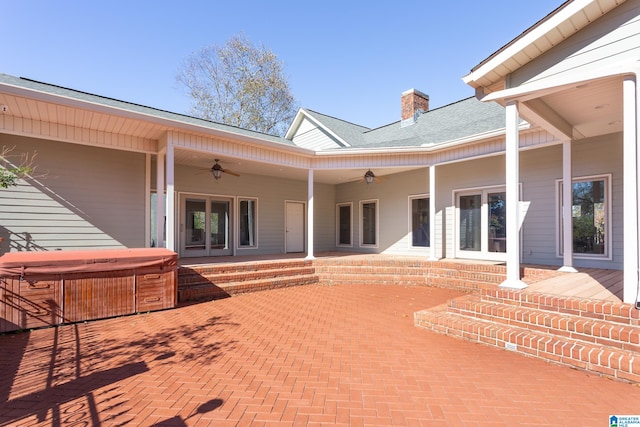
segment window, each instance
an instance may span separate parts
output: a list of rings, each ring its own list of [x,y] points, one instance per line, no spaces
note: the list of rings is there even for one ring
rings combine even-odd
[[[361,221],[361,239],[360,237],[361,246],[377,246],[377,233],[378,223],[377,202],[376,200],[360,201]]]
[[[352,203],[345,203],[343,204],[338,204],[337,207],[338,226],[337,231],[337,242],[336,242],[338,246],[352,246]]]
[[[411,216],[410,225],[411,241],[413,247],[430,247],[430,231],[429,198],[422,196],[410,197],[410,208]]]
[[[161,242],[157,242],[157,224],[156,226],[157,218],[157,192],[151,192],[150,203],[150,247],[165,247],[165,238],[166,230],[165,223],[162,224],[163,230],[163,239]],[[164,218],[166,223],[166,215]],[[164,198],[164,194],[162,197]]]
[[[465,191],[457,194],[457,248],[460,256],[481,259],[493,259],[500,260],[505,259],[507,245],[506,214],[506,194],[502,187]]]
[[[608,257],[609,252],[608,241],[610,233],[609,206],[609,176],[604,176],[584,178],[572,180],[572,204],[571,208],[573,227],[573,252],[575,257]],[[558,190],[560,211],[558,216],[559,220],[560,242],[559,254],[563,256],[563,239],[562,204],[562,194],[563,188],[562,181],[558,181]]]
[[[240,247],[257,247],[257,199],[245,199],[239,198],[239,243]]]

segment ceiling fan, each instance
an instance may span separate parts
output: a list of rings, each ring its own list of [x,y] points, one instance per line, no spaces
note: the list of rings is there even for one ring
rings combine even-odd
[[[239,177],[240,175],[228,169],[223,168],[219,163],[220,159],[215,159],[215,164],[211,167],[210,171],[215,179],[217,180],[221,178],[222,174],[225,173],[234,176]]]
[[[374,182],[379,182],[385,179],[383,178],[385,177],[379,177],[374,174],[374,172],[371,169],[367,170],[362,178],[366,183],[366,184],[370,184]]]

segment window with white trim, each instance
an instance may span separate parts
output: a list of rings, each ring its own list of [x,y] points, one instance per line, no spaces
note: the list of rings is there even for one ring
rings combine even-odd
[[[581,178],[573,178],[572,183],[572,202],[571,211],[573,227],[573,253],[575,258],[608,258],[609,254],[611,222],[610,217],[610,175],[603,175]],[[563,180],[558,180],[558,198],[559,248],[558,252],[561,257],[564,253],[563,241],[562,200]]]
[[[420,196],[413,196],[409,197],[410,222],[409,223],[410,228],[411,244],[412,247],[430,247],[430,231],[429,198],[423,195]]]
[[[377,238],[378,232],[378,200],[367,200],[363,201],[360,201],[360,246],[377,246],[378,242]]]
[[[337,225],[336,234],[336,244],[339,246],[353,246],[352,241],[353,234],[352,229],[353,214],[352,213],[352,203],[341,203],[336,206]]]
[[[239,218],[238,222],[239,226],[239,247],[257,247],[257,199],[253,198],[239,198],[238,203],[239,207],[238,212]]]

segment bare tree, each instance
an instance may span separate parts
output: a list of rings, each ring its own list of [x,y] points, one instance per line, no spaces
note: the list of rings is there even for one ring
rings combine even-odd
[[[37,154],[36,152],[30,153],[11,154],[15,147],[9,147],[3,146],[0,152],[0,188],[9,188],[18,184],[18,180],[32,174],[35,170],[35,166],[34,161]]]
[[[296,113],[295,100],[290,90],[288,82],[283,75],[283,65],[274,53],[262,46],[256,47],[240,34],[228,40],[224,46],[211,45],[196,52],[185,60],[177,76],[177,81],[186,87],[187,91],[193,102],[190,113],[197,117],[243,128],[276,135],[283,135]]]

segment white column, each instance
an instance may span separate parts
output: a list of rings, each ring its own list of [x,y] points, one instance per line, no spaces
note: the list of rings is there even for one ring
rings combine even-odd
[[[429,167],[429,223],[430,245],[430,255],[428,259],[430,261],[435,261],[439,260],[436,254],[436,243],[437,245],[436,233],[436,168],[434,164]]]
[[[176,239],[176,220],[175,216],[176,212],[175,205],[175,184],[174,161],[174,146],[167,142],[166,157],[166,239],[166,247],[172,251],[177,252]]]
[[[639,268],[640,264],[638,244],[639,238],[638,211],[638,167],[637,128],[639,121],[637,103],[640,96],[636,81],[635,76],[627,76],[623,82],[623,216],[624,235],[623,240],[623,266],[624,270],[623,277],[623,299],[625,303],[635,304],[638,300],[639,278]]]
[[[507,103],[506,108],[506,145],[505,149],[506,171],[506,225],[507,243],[507,275],[506,280],[499,286],[503,287],[517,289],[523,289],[528,286],[520,280],[520,231],[519,172],[519,135],[518,131],[519,119],[519,115],[517,102],[512,101]]]
[[[165,247],[166,242],[164,238],[166,230],[165,229],[165,212],[166,208],[165,203],[165,154],[166,150],[164,149],[157,154],[156,171],[156,234],[155,238],[157,247]]]
[[[307,215],[307,254],[306,259],[315,259],[313,250],[314,246],[314,173],[313,169],[309,169],[308,176],[308,192]]]
[[[563,233],[563,266],[558,270],[565,272],[578,272],[573,266],[573,243],[572,196],[572,164],[571,141],[563,141],[563,182],[562,203],[563,207],[562,211]]]

